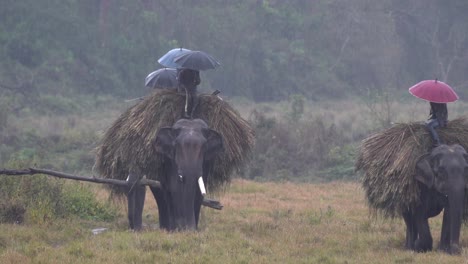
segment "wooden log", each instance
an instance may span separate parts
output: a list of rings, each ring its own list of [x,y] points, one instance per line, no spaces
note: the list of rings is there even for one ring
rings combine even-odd
[[[70,179],[74,180],[105,184],[111,184],[121,186],[126,186],[130,187],[134,184],[133,182],[111,179],[101,178],[93,176],[90,177],[86,176],[79,176],[50,170],[35,168],[28,168],[30,169],[16,170],[7,170],[9,169],[0,170],[0,174],[8,175],[12,176],[19,175],[27,175],[44,174],[60,178]],[[144,178],[139,180],[136,184],[141,185],[148,185],[152,187],[160,188],[161,186],[158,181],[150,180]]]
[[[135,184],[140,185],[147,185],[152,187],[161,188],[160,182],[143,178],[135,182],[112,179],[101,178],[93,176],[90,177],[74,175],[56,171],[36,168],[29,168],[27,169],[18,170],[6,169],[0,170],[0,175],[15,176],[24,175],[28,175],[43,174],[60,178],[91,182],[96,183],[105,184],[109,184],[121,186],[131,187]],[[215,209],[219,210],[223,207],[219,201],[212,200],[208,198],[204,198],[202,205]]]

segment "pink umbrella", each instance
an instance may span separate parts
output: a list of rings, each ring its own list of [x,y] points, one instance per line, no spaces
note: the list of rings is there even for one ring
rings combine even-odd
[[[439,81],[437,80],[425,80],[418,83],[409,88],[409,92],[414,96],[427,101],[437,103],[445,103],[454,102],[459,99],[458,95],[455,92],[450,86],[443,82]]]

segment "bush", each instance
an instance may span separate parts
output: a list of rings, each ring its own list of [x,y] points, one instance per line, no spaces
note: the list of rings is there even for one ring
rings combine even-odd
[[[7,126],[8,122],[9,112],[10,111],[9,107],[7,103],[3,101],[0,101],[0,137],[2,136],[2,132],[4,131]]]
[[[344,179],[358,179],[354,171],[354,166],[357,148],[354,143],[342,146],[338,146],[331,148],[328,154],[327,158],[327,162],[324,169],[320,170],[319,173],[320,176],[331,180]]]
[[[348,173],[347,169],[353,162],[353,148],[344,146],[343,133],[338,130],[334,124],[327,124],[324,118],[318,116],[308,120],[291,119],[291,115],[286,122],[274,117],[270,117],[257,111],[253,111],[251,115],[250,121],[256,132],[256,145],[253,151],[252,160],[243,176],[253,179],[278,180],[311,180],[320,177],[324,179],[331,179],[330,176],[319,172],[329,168],[338,168],[335,166],[346,166],[346,172],[337,172],[341,177]],[[332,174],[333,178],[339,177]]]
[[[13,199],[9,200],[4,201],[4,200],[0,201],[0,223],[16,223],[18,224],[23,222],[24,220],[24,215],[26,211],[26,210],[23,203],[17,200]]]
[[[63,198],[63,203],[66,215],[74,215],[79,217],[83,219],[93,220],[108,221],[114,220],[117,214],[116,208],[112,207],[110,203],[104,203],[97,201],[95,197],[93,192],[86,185],[80,184],[68,184],[64,189],[65,194]]]
[[[61,213],[61,182],[49,179],[45,176],[37,175],[39,176],[0,176],[1,183],[0,188],[0,200],[2,201],[0,217],[0,222],[21,222],[24,220],[39,223],[43,223]]]
[[[0,176],[0,223],[20,223],[24,221],[31,223],[42,224],[50,222],[54,219],[75,216],[80,218],[104,221],[109,221],[114,219],[117,214],[117,210],[108,204],[97,201],[89,187],[76,182],[67,182],[63,180],[54,179],[44,175],[36,175],[32,176]],[[28,167],[19,165],[24,163],[18,160],[9,163],[8,167],[21,168]]]
[[[304,98],[299,95],[292,95],[288,103],[279,109],[273,109],[270,105],[264,106],[259,106],[259,110],[255,109],[250,113],[249,121],[256,133],[256,143],[253,150],[252,159],[245,171],[242,172],[242,176],[251,179],[281,181],[287,180],[298,181],[318,181],[355,178],[354,165],[356,150],[356,137],[352,136],[351,120],[337,116],[332,112],[328,113],[311,111],[306,116]],[[283,117],[277,114],[283,112]]]

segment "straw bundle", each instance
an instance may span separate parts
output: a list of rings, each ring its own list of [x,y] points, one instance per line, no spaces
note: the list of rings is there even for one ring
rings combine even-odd
[[[157,180],[163,173],[163,157],[156,150],[154,146],[158,129],[162,127],[170,127],[183,116],[185,101],[185,94],[170,90],[157,90],[142,101],[130,108],[119,117],[106,132],[100,145],[97,149],[95,168],[102,177],[125,180],[128,175],[129,171],[145,175],[150,179]],[[204,120],[210,128],[220,133],[224,141],[224,152],[217,156],[212,169],[211,167],[207,185],[213,191],[229,183],[233,170],[240,169],[250,153],[254,143],[254,132],[248,123],[227,103],[214,95],[199,95],[199,103],[194,112],[194,118],[199,118]]]
[[[414,178],[417,160],[424,154],[430,152],[432,145],[432,139],[424,124],[420,123],[409,123],[407,124],[397,124],[390,128],[372,135],[362,141],[355,166],[356,170],[363,172],[362,183],[369,206],[377,213],[381,213],[386,217],[394,217],[399,215],[404,209],[413,207],[419,203],[419,187]],[[468,120],[465,118],[460,118],[449,122],[447,127],[442,129],[437,130],[442,141],[448,144],[459,144],[468,150]],[[465,211],[468,211],[468,203],[465,203]]]

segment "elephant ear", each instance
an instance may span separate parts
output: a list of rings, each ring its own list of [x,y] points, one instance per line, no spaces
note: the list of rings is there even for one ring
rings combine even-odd
[[[417,161],[416,166],[416,172],[415,179],[424,184],[429,188],[431,188],[434,184],[434,173],[431,164],[431,158],[430,154],[426,154],[422,156],[421,156],[419,160]]]
[[[168,158],[173,159],[174,155],[174,143],[180,131],[180,129],[174,129],[170,127],[163,127],[158,130],[156,137],[156,141],[155,145],[156,149],[157,152],[162,154]]]
[[[217,132],[211,129],[202,129],[202,132],[204,136],[207,141],[204,145],[204,154],[205,160],[210,160],[214,158],[218,153],[224,150],[223,141],[223,139],[221,135]]]

